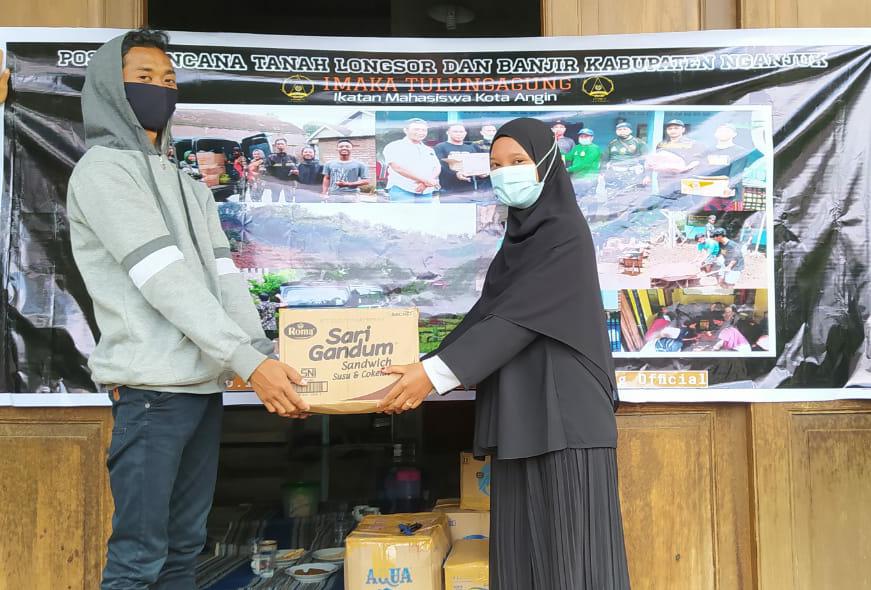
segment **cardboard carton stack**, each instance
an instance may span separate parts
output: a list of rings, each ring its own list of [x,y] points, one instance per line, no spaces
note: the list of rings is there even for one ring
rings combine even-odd
[[[217,186],[220,182],[219,180],[221,175],[226,173],[226,157],[223,153],[205,152],[197,152],[197,162],[199,170],[203,177],[204,182],[210,187]]]
[[[445,590],[487,590],[489,586],[489,540],[464,539],[456,542],[444,566],[445,574]]]
[[[446,513],[452,543],[469,538],[489,537],[490,521],[490,511],[461,509],[459,499],[439,500],[433,511]]]
[[[489,457],[484,460],[475,459],[472,453],[461,453],[461,495],[460,508],[467,510],[490,511],[490,471],[491,465]]]
[[[446,516],[441,513],[418,513],[414,514],[397,514],[386,516],[366,516],[346,539],[345,578],[345,590],[372,590],[376,588],[400,588],[404,590],[443,590],[443,564],[450,548]]]

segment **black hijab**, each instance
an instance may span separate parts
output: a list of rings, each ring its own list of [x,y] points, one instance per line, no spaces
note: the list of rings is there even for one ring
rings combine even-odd
[[[543,190],[537,202],[525,210],[509,208],[507,231],[501,247],[489,267],[481,297],[464,319],[439,347],[444,348],[481,319],[496,316],[563,343],[581,354],[600,370],[597,380],[610,386],[609,394],[615,395],[616,386],[592,236],[588,226],[576,202],[573,187],[558,150],[552,149],[555,141],[551,130],[538,119],[518,118],[502,126],[493,141],[505,136],[515,139],[538,165],[539,178],[545,178]]]

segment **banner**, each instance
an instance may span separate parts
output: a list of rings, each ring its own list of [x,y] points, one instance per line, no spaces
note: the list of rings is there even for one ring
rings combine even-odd
[[[831,389],[830,397],[867,397],[860,389],[837,393],[836,388],[871,385],[871,361],[863,346],[868,315],[868,125],[871,31],[782,30],[521,40],[414,40],[335,39],[173,33],[170,56],[177,70],[180,100],[173,122],[170,157],[183,172],[211,187],[236,264],[247,277],[267,333],[274,333],[281,307],[419,307],[421,350],[432,351],[478,298],[490,260],[501,244],[507,213],[494,196],[489,179],[489,146],[500,125],[516,117],[537,117],[549,125],[573,184],[577,202],[593,232],[606,321],[625,399],[700,401],[731,400],[737,388],[751,401],[802,399],[805,390]],[[0,29],[12,75],[10,97],[5,109],[2,212],[4,288],[2,392],[95,392],[86,364],[98,336],[89,298],[71,256],[64,208],[67,178],[84,149],[79,95],[88,61],[98,45],[121,31]]]

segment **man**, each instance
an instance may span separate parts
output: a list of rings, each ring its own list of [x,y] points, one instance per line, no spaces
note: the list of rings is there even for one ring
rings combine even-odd
[[[266,169],[269,180],[264,187],[271,190],[271,199],[273,203],[278,201],[282,190],[286,191],[285,200],[289,195],[286,193],[292,188],[294,181],[299,177],[298,164],[298,160],[292,155],[287,152],[287,142],[285,138],[277,138],[273,144],[273,148],[274,152],[267,157],[266,162]]]
[[[462,154],[476,154],[481,152],[477,147],[464,142],[467,132],[463,124],[452,124],[447,131],[447,141],[437,144],[434,149],[436,155],[440,161],[441,167],[439,182],[442,192],[453,193],[464,192],[479,188],[477,184],[478,180],[487,178],[489,174],[483,174],[476,177],[465,174],[460,164],[462,160]]]
[[[107,459],[115,512],[101,589],[143,590],[150,588],[195,589],[195,562],[206,541],[206,526],[217,475],[224,382],[234,374],[250,382],[269,411],[293,417],[308,409],[291,384],[306,384],[294,369],[268,357],[274,346],[265,336],[245,281],[229,257],[229,249],[210,190],[186,176],[162,157],[169,140],[170,121],[177,95],[175,72],[166,51],[169,38],[163,32],[133,31],[107,42],[91,57],[82,94],[83,120],[88,149],[70,176],[67,203],[73,254],[93,303],[100,339],[88,362],[95,382],[109,388],[115,425]]]
[[[633,188],[644,182],[644,166],[643,159],[647,152],[647,146],[645,142],[633,136],[631,125],[626,122],[619,122],[615,129],[616,138],[610,141],[604,155],[604,159],[606,163],[605,180],[606,189],[615,192],[619,192]]]
[[[322,193],[324,200],[335,198],[346,201],[356,200],[359,194],[359,187],[369,184],[368,167],[361,161],[352,159],[353,143],[349,140],[339,140],[337,147],[339,159],[328,162],[323,170]]]
[[[718,265],[718,256],[720,251],[720,247],[718,241],[711,237],[707,237],[701,233],[696,236],[697,242],[697,249],[699,253],[698,261],[700,270],[705,273],[710,273],[715,266]]]
[[[716,215],[708,215],[707,222],[705,226],[705,238],[712,238],[713,232],[717,229],[716,225],[717,219]]]
[[[441,165],[437,156],[432,148],[423,143],[428,133],[428,123],[422,119],[414,118],[407,121],[404,128],[405,138],[391,142],[383,149],[383,156],[388,166],[387,185],[390,200],[394,202],[431,202],[433,192],[439,185],[439,177]]]
[[[482,139],[474,142],[473,143],[478,149],[481,152],[489,153],[494,139],[497,132],[497,129],[495,125],[491,123],[486,123],[481,127],[480,132]]]
[[[310,200],[318,201],[320,196],[323,179],[323,166],[316,157],[314,148],[310,146],[305,146],[301,152],[301,160],[298,165],[298,175],[299,189],[297,193],[297,201],[300,201],[300,193],[311,198]]]
[[[656,157],[648,161],[648,165],[656,172],[660,196],[671,197],[680,192],[681,179],[688,177],[701,162],[705,150],[703,145],[685,136],[686,129],[683,120],[674,119],[667,122],[666,127],[666,134],[668,138],[657,145]]]
[[[706,209],[719,211],[737,209],[736,204],[743,200],[743,180],[745,169],[762,156],[758,150],[743,147],[736,144],[737,130],[733,124],[725,123],[717,126],[714,134],[715,146],[704,154],[703,162],[700,168],[700,174],[707,176],[728,176],[729,180],[722,196],[713,198],[706,204]]]
[[[584,128],[579,131],[578,143],[569,153],[566,157],[568,173],[570,173],[576,196],[579,200],[595,194],[598,183],[602,152],[599,146],[593,143],[594,133],[590,128]]]
[[[571,139],[565,136],[566,131],[567,129],[565,124],[562,120],[558,120],[553,124],[551,129],[554,135],[554,138],[562,155],[565,156],[574,148],[575,142]]]
[[[720,249],[719,255],[717,261],[719,268],[719,280],[720,286],[728,288],[734,288],[739,281],[745,266],[744,256],[740,244],[728,238],[724,229],[718,228],[713,233],[714,239],[718,242]]]

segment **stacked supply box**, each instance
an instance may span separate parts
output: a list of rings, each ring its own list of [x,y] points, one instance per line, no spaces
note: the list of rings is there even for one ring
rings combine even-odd
[[[366,516],[346,539],[345,576],[345,590],[379,590],[383,588],[394,590],[443,590],[443,565],[450,548],[450,543],[447,531],[447,517],[442,513],[417,513],[413,514],[375,515]]]
[[[461,453],[461,498],[460,507],[465,510],[490,511],[490,457],[482,461],[477,459],[470,453]]]
[[[446,513],[452,543],[469,538],[489,537],[490,511],[468,510],[461,509],[459,499],[451,501],[439,500],[433,511]]]
[[[210,187],[218,185],[220,176],[226,173],[226,157],[223,153],[201,152],[196,153],[199,172],[203,175],[203,181]]]
[[[489,540],[479,540],[467,539],[456,542],[445,564],[445,590],[489,590]]]

